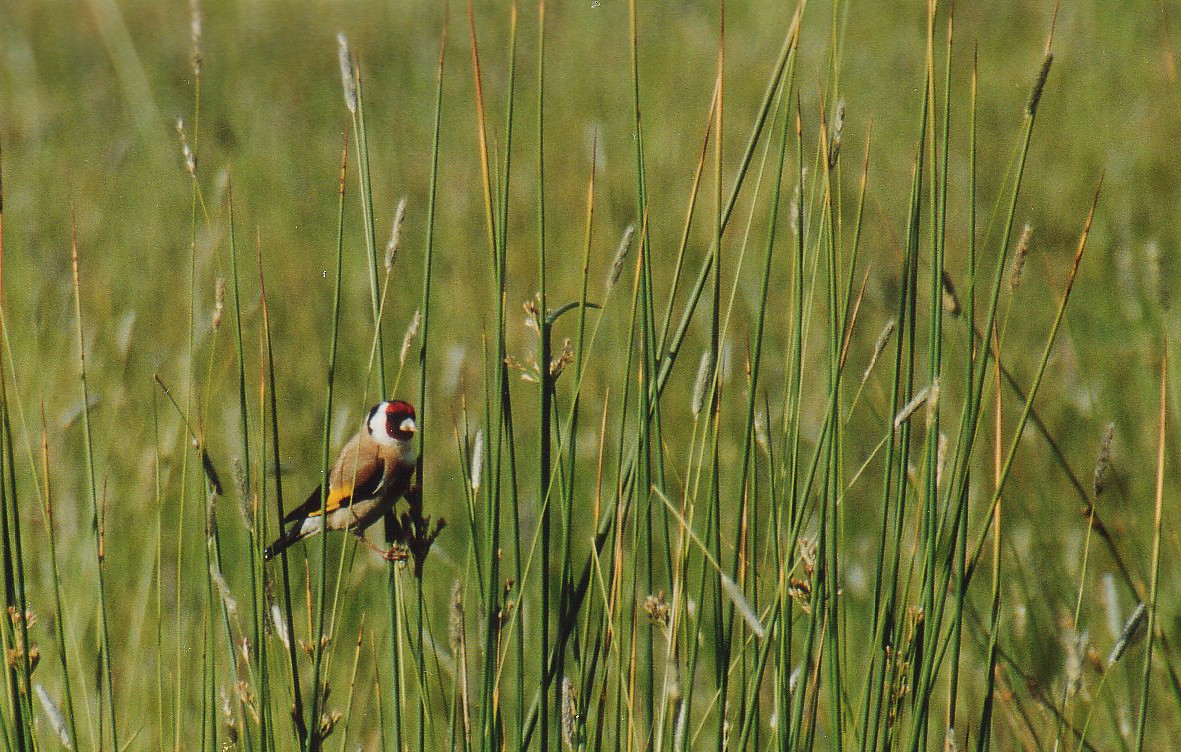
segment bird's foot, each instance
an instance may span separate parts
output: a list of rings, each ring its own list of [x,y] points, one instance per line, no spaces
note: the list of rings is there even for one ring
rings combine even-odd
[[[372,542],[362,534],[357,534],[358,541],[363,544],[377,554],[383,559],[390,562],[403,561],[407,558],[406,549],[405,545],[398,543],[392,544],[388,549],[380,546]]]

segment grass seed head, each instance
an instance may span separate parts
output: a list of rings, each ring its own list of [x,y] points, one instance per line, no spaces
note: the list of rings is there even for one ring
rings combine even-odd
[[[710,350],[706,350],[702,353],[692,395],[691,410],[695,419],[699,416],[703,409],[712,371],[712,358]]]
[[[188,142],[183,119],[178,117],[176,124],[176,129],[181,142],[182,154],[186,170],[194,179],[196,167],[194,154]]]
[[[834,113],[829,143],[828,162],[829,169],[835,169],[839,155],[845,118],[845,102],[842,98],[838,102]]]
[[[1010,289],[1015,291],[1019,286],[1027,257],[1030,251],[1030,242],[1032,234],[1032,226],[1027,223],[1023,228],[1015,251],[1012,269],[1010,276]]]
[[[285,649],[290,649],[290,640],[286,621],[277,602],[272,601],[270,605],[270,622],[275,634],[283,645]]]
[[[666,628],[668,626],[671,609],[664,592],[661,591],[653,595],[652,593],[645,597],[643,607],[648,616],[651,623],[662,628]]]
[[[810,580],[799,578],[791,578],[788,590],[789,595],[799,606],[805,614],[811,614],[811,598],[812,590]]]
[[[199,0],[191,0],[190,7],[191,64],[195,77],[200,78],[203,65],[202,38],[202,30],[203,22]]]
[[[226,736],[226,743],[231,746],[236,745],[238,738],[238,732],[229,693],[223,687],[219,687],[220,709],[222,717],[223,729]]]
[[[799,177],[793,190],[793,195],[790,203],[789,216],[790,227],[793,237],[798,239],[800,234],[803,223],[803,212],[801,200],[801,195],[802,185],[807,176],[807,167],[803,167],[800,172]]]
[[[678,710],[674,727],[674,752],[683,752],[687,735],[688,727],[688,704],[683,699],[677,702]]]
[[[226,611],[231,617],[236,617],[237,613],[237,603],[228,585],[216,563],[210,563],[210,574],[216,588]]]
[[[926,400],[926,412],[925,416],[926,422],[926,426],[928,429],[934,426],[936,421],[940,390],[940,381],[937,377],[931,384],[929,388]]]
[[[815,570],[815,566],[818,552],[818,544],[815,538],[809,537],[799,539],[797,546],[797,555],[802,565],[805,575],[810,578]]]
[[[405,215],[406,204],[406,200],[404,197],[399,200],[395,213],[391,228],[391,234],[387,244],[384,259],[385,270],[387,274],[391,273],[393,268],[399,247]]]
[[[762,624],[757,614],[746,598],[741,588],[734,580],[722,572],[721,577],[722,590],[728,595],[735,607],[746,623],[751,632],[757,637],[761,639],[766,636],[766,629]]]
[[[320,741],[327,739],[333,732],[335,728],[343,716],[342,712],[338,710],[333,710],[326,713],[321,716],[319,728],[317,732],[317,736]]]
[[[574,359],[574,348],[571,339],[565,337],[560,353],[552,358],[549,367],[549,371],[551,382],[556,381],[565,369]]]
[[[399,361],[400,365],[404,365],[412,344],[418,334],[421,324],[422,317],[420,311],[416,310],[413,315],[404,335],[399,354]]]
[[[581,716],[578,707],[576,690],[569,676],[563,676],[561,688],[561,702],[562,706],[561,721],[561,727],[563,742],[566,748],[570,750],[577,750],[582,744]]]
[[[448,630],[449,646],[453,657],[458,661],[462,646],[464,629],[463,583],[458,578],[453,585],[451,593]]]
[[[933,385],[937,390],[937,384],[930,384],[924,387],[909,400],[897,414],[894,421],[894,427],[896,430],[912,418],[917,411],[926,403],[931,393]]]
[[[214,310],[212,318],[212,326],[215,331],[219,328],[223,318],[225,306],[225,297],[226,283],[224,277],[218,277],[215,283],[215,292]]]
[[[237,507],[242,519],[245,529],[254,531],[254,505],[255,499],[249,488],[246,469],[240,458],[235,458],[233,462],[233,474],[235,483]]]
[[[1039,72],[1026,107],[1026,111],[1031,118],[1035,116],[1053,60],[1053,53],[1047,52],[1044,58],[1042,66]]]
[[[868,363],[864,371],[862,379],[863,381],[867,380],[876,363],[881,355],[897,327],[897,321],[891,318],[886,324],[876,340]]]
[[[1147,606],[1143,603],[1139,603],[1124,624],[1120,633],[1107,659],[1107,666],[1110,668],[1122,658],[1128,648],[1133,647],[1143,639],[1146,633],[1147,619]]]

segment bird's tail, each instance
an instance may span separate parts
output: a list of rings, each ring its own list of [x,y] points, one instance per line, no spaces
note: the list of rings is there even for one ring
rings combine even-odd
[[[264,560],[269,561],[293,544],[302,538],[299,525],[297,525],[283,534],[264,550]]]

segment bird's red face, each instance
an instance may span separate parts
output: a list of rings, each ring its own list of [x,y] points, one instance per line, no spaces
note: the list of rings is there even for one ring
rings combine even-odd
[[[375,440],[384,443],[411,441],[417,429],[414,407],[406,402],[398,400],[381,402],[371,410],[367,424],[370,433]]]

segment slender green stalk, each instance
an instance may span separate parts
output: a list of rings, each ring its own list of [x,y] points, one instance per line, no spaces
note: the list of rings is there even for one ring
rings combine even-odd
[[[968,220],[967,299],[964,311],[964,317],[968,331],[968,356],[965,360],[965,377],[966,391],[971,394],[974,374],[974,336],[976,277],[976,201],[977,69],[974,51],[969,90],[969,119],[968,132],[969,144],[968,167]],[[955,601],[948,695],[948,728],[954,732],[956,727],[963,620],[968,588],[966,577],[966,557],[969,496],[962,493],[956,500],[958,512],[957,533],[955,537]],[[947,74],[950,80],[950,41]],[[970,469],[965,467],[964,473],[969,475]]]
[[[265,367],[267,372],[271,434],[271,461],[275,469],[275,500],[277,529],[282,529],[282,522],[286,515],[282,480],[279,418],[272,337],[264,272],[263,272],[261,243],[258,250],[259,287],[265,349]],[[291,716],[297,735],[298,744],[302,747],[306,744],[308,733],[305,716],[293,630],[294,626],[289,563],[286,550],[280,553],[281,582],[283,599],[283,614],[287,630],[286,649],[291,679],[293,706]]]
[[[99,637],[102,660],[107,711],[111,734],[112,748],[116,752],[121,751],[116,720],[116,705],[113,690],[113,669],[110,647],[103,544],[99,523],[99,503],[95,475],[93,445],[90,418],[90,399],[87,381],[85,350],[81,312],[79,262],[76,227],[71,236],[72,270],[74,293],[74,309],[83,405],[82,410],[88,488],[91,504],[91,525],[93,534],[95,561],[98,583],[99,615]]]
[[[434,231],[436,214],[439,167],[439,148],[443,108],[443,95],[444,69],[447,29],[447,19],[445,15],[440,35],[437,76],[429,194],[423,272],[421,309],[422,315],[421,333],[418,355],[420,377],[418,391],[418,438],[419,444],[417,474],[421,494],[425,495],[424,459],[426,444],[427,387],[428,375],[427,355],[429,326],[431,319],[431,290],[434,249]],[[417,657],[420,687],[425,687],[425,664],[422,641],[422,626],[420,622]],[[420,713],[420,749],[424,749],[425,741],[426,703],[425,698],[419,703]],[[423,612],[423,585],[420,579],[417,583],[419,617]]]
[[[71,687],[71,676],[67,657],[66,634],[66,622],[62,607],[63,599],[59,561],[57,551],[57,534],[54,522],[49,459],[48,432],[43,405],[41,415],[41,469],[44,480],[44,508],[52,572],[55,620],[58,626],[56,630],[66,717],[71,743],[78,745],[75,709]],[[161,706],[163,702],[162,679],[160,684]],[[163,733],[163,723],[159,731]],[[158,624],[162,624],[162,620],[158,619]]]
[[[30,616],[24,570],[24,555],[18,499],[16,493],[11,430],[9,421],[7,380],[0,368],[0,517],[0,532],[4,547],[5,605],[9,622],[0,629],[5,637],[6,678],[10,683],[9,688],[12,718],[18,750],[34,748],[31,674],[33,667],[32,644],[29,638],[29,620]],[[9,628],[13,633],[14,646],[10,646],[8,638]]]
[[[341,65],[351,73],[355,87],[355,101],[349,106],[354,130],[360,199],[363,218],[363,232],[367,249],[366,257],[369,276],[374,334],[376,341],[376,362],[378,378],[378,394],[384,396],[387,388],[385,365],[385,353],[381,324],[381,310],[378,291],[378,269],[379,261],[375,227],[373,198],[363,90],[364,79],[357,61],[352,59],[346,47],[342,51]],[[341,36],[341,45],[345,44]]]
[[[538,653],[539,686],[546,687],[550,640],[551,507],[549,500],[551,469],[551,416],[553,384],[551,374],[551,323],[549,315],[546,280],[545,199],[545,19],[546,9],[545,0],[538,0],[537,73],[537,186],[537,255],[539,292],[537,301],[538,355],[538,503],[540,507],[540,611],[539,620],[541,649]],[[544,698],[540,708],[540,722],[543,729],[551,728],[548,723],[549,700]],[[547,732],[540,736],[540,750],[548,751],[551,734]],[[561,684],[555,683],[555,708],[561,708]],[[557,672],[561,674],[563,655],[559,652]]]
[[[344,726],[340,732],[340,742],[338,748],[339,752],[344,752],[347,742],[349,725],[351,721],[356,688],[359,664],[364,635],[364,614],[358,631],[350,677],[348,696],[345,710],[342,716]]]
[[[1147,640],[1141,686],[1141,694],[1136,735],[1136,752],[1143,751],[1148,716],[1149,698],[1157,617],[1161,550],[1164,486],[1168,379],[1167,374],[1167,342],[1162,338],[1162,349],[1160,371],[1160,396],[1159,401],[1156,472],[1151,577],[1149,588]]]
[[[937,390],[942,375],[944,247],[943,231],[946,196],[946,146],[950,115],[950,89],[946,89],[942,119],[942,137],[937,132],[936,66],[934,53],[936,4],[929,1],[926,40],[926,98],[924,109],[932,113],[931,118],[924,118],[930,176],[928,180],[930,220],[930,245],[928,365],[927,378],[930,389]],[[922,541],[923,548],[921,606],[924,619],[917,698],[911,736],[911,748],[916,751],[927,746],[930,690],[935,674],[935,652],[931,648],[941,629],[943,593],[939,595],[939,607],[935,606],[939,540],[938,532],[939,502],[937,482],[937,460],[940,410],[938,394],[935,390],[928,409],[925,443],[925,466],[922,495],[923,502]],[[951,43],[949,37],[948,46],[949,59]],[[950,87],[950,71],[946,78]]]
[[[328,361],[323,436],[321,447],[321,516],[326,520],[326,509],[329,492],[329,481],[332,412],[342,293],[345,181],[347,170],[347,140],[342,152],[338,196],[338,216],[336,262],[333,302],[332,326]],[[318,752],[320,745],[318,731],[322,700],[321,677],[324,649],[327,560],[327,546],[328,534],[320,535],[320,560],[316,617],[316,627],[312,634],[314,641],[311,700],[308,709],[309,716],[307,723],[308,732],[304,744],[305,752]],[[396,746],[400,747],[400,741],[396,735]]]
[[[247,494],[247,498],[239,499],[244,508],[253,507],[250,496],[252,487],[249,415],[246,391],[245,361],[241,318],[242,314],[237,246],[235,239],[232,185],[227,192],[229,227],[229,239],[235,332],[235,340],[238,369],[239,425],[242,445],[241,464],[241,482],[237,492]],[[258,651],[264,651],[261,596],[262,564],[260,553],[265,543],[260,537],[256,528],[250,528],[249,532],[251,540],[248,560],[251,589],[252,640]],[[260,717],[262,724],[259,729],[259,739],[265,739],[268,732],[265,722],[267,714],[263,713]],[[244,716],[246,711],[244,698],[239,695],[239,707]],[[251,735],[246,733],[246,742],[250,745]],[[231,656],[234,656],[234,647],[231,641]],[[265,663],[260,662],[260,666],[265,670]]]

